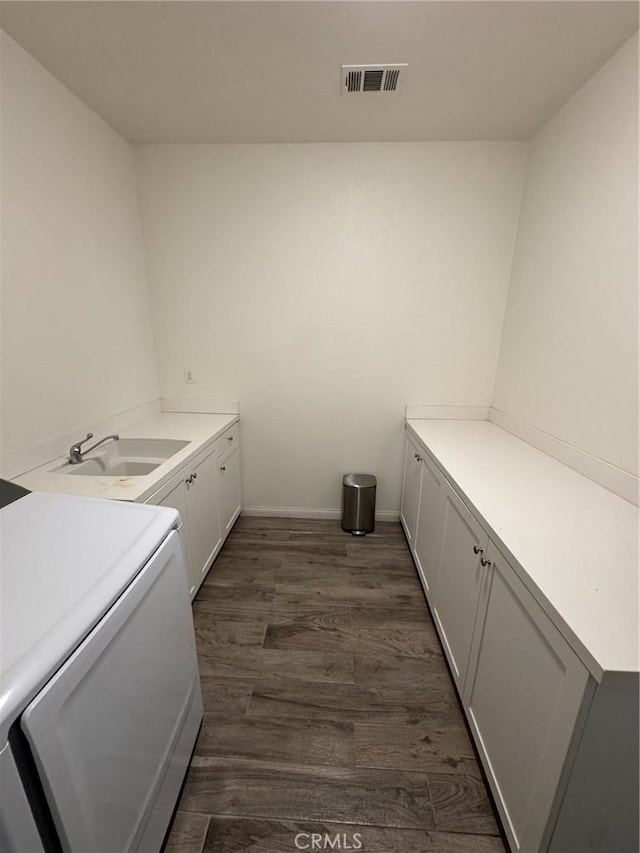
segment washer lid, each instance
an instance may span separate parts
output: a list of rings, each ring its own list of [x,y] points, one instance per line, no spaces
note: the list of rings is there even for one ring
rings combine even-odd
[[[167,534],[178,522],[178,513],[172,509],[131,503],[53,494],[32,493],[0,509],[0,737],[3,744],[9,727],[27,703],[93,627],[141,569]]]

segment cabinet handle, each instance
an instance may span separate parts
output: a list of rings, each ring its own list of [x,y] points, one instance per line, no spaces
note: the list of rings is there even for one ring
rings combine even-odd
[[[185,483],[187,484],[191,484],[193,480],[193,477],[191,476],[187,478],[186,477]]]
[[[414,454],[416,461],[420,462],[422,461],[422,457],[418,454]]]
[[[226,466],[221,466],[220,469],[221,472],[225,472],[226,470]]]
[[[481,566],[486,567],[491,565],[491,561],[488,560],[483,557],[482,556],[480,560]]]
[[[192,475],[192,479],[195,481],[197,478],[197,474],[195,471]]]
[[[478,546],[479,545],[474,545],[473,550],[474,554],[478,555],[479,554],[483,554],[483,549]]]
[[[234,439],[233,436],[229,436],[227,439],[229,442],[233,442]]]

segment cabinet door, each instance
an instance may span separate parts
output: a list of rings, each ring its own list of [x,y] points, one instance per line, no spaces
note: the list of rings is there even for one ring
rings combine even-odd
[[[494,546],[490,545],[488,556],[491,562],[489,595],[483,613],[479,614],[474,642],[475,660],[468,684],[468,719],[513,850],[538,851],[541,847],[588,679],[587,671],[513,570]]]
[[[160,494],[164,495],[158,500],[155,495],[147,502],[156,505],[174,508],[179,512],[182,526],[180,531],[186,569],[187,581],[190,597],[193,598],[197,589],[197,577],[190,557],[189,548],[190,541],[188,524],[186,498],[186,486],[182,473],[169,487],[168,494],[164,488]]]
[[[421,465],[421,455],[416,447],[407,436],[405,447],[405,457],[402,495],[400,517],[412,552],[415,546],[414,542],[415,538],[420,493]]]
[[[445,502],[445,479],[432,461],[425,455],[422,462],[421,485],[418,518],[415,539],[415,557],[418,570],[426,595],[433,608],[435,601],[435,591],[440,564]]]
[[[241,487],[240,478],[239,449],[236,445],[229,453],[220,460],[219,470],[220,480],[220,520],[222,537],[225,538],[231,529],[240,511],[241,505]]]
[[[218,461],[215,453],[212,448],[208,453],[187,470],[186,483],[186,495],[189,524],[190,555],[197,588],[204,578],[221,543],[219,512],[218,477]]]
[[[476,614],[488,569],[480,564],[488,543],[488,537],[472,514],[448,483],[445,483],[443,538],[436,599],[433,608],[433,614],[458,691],[462,697],[467,669]]]

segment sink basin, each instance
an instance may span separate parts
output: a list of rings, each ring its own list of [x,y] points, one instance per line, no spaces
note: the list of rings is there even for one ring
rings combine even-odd
[[[94,476],[117,477],[142,476],[150,473],[165,461],[188,445],[188,441],[173,439],[123,438],[117,441],[110,441],[94,451],[81,463],[74,465],[67,463],[54,469],[54,473],[63,473],[78,476]]]
[[[188,441],[169,439],[122,438],[117,441],[110,442],[98,450],[109,455],[111,459],[120,458],[133,459],[150,458],[154,460],[166,460],[188,445]]]
[[[72,475],[101,476],[138,476],[145,475],[156,469],[162,463],[158,462],[128,460],[124,459],[113,464],[107,464],[104,460],[96,458],[91,458],[84,462],[77,465],[65,467],[65,473]]]

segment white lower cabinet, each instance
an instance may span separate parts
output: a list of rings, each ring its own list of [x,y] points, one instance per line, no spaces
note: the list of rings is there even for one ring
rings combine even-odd
[[[240,467],[240,451],[238,441],[238,429],[236,425],[225,432],[222,437],[211,444],[182,469],[156,493],[148,499],[147,503],[175,508],[180,512],[190,595],[194,597],[240,512],[241,506]]]
[[[504,558],[506,530],[497,528],[450,484],[451,472],[409,431],[406,443],[401,519],[469,725],[512,851],[523,853],[629,853],[640,849],[637,805],[640,798],[638,755],[640,751],[640,676],[635,670],[594,674],[575,648],[575,637],[564,627],[562,615],[546,609],[544,600],[523,566]],[[457,483],[465,473],[462,461],[455,473]],[[555,546],[552,541],[543,543],[548,550]],[[508,502],[511,496],[505,492],[501,499]]]
[[[445,490],[442,529],[442,543],[438,572],[438,583],[431,604],[433,615],[458,691],[462,697],[466,680],[476,616],[482,596],[486,596],[488,568],[485,555],[489,538],[478,522],[450,485],[446,483]]]
[[[485,768],[512,850],[537,851],[541,849],[587,686],[589,673],[498,550],[490,543],[488,550],[488,597],[478,614],[464,702],[469,722]]]

